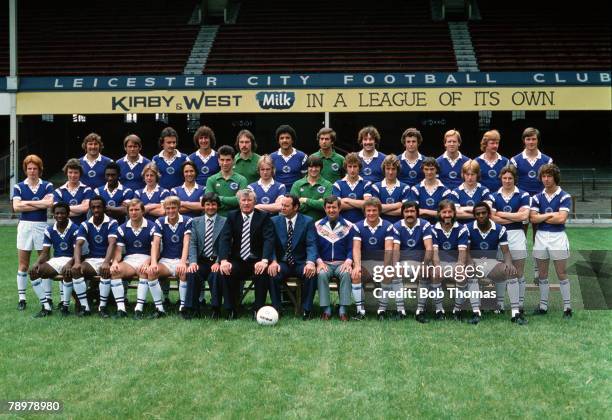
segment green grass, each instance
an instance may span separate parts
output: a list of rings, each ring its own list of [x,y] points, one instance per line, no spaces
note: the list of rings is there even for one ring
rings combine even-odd
[[[508,317],[487,315],[478,327],[449,321],[420,325],[413,321],[363,322],[305,322],[288,316],[273,328],[260,327],[246,318],[233,322],[202,320],[184,321],[174,316],[158,321],[146,321],[61,318],[32,319],[31,315],[37,310],[33,293],[28,291],[29,308],[23,313],[16,311],[14,228],[1,227],[0,232],[0,266],[2,289],[0,319],[2,343],[0,347],[0,399],[58,399],[64,402],[64,415],[69,418],[114,417],[167,417],[258,418],[266,417],[369,418],[443,417],[478,418],[528,417],[601,418],[609,417],[612,369],[610,357],[612,321],[611,311],[577,310],[571,322],[562,321],[558,307],[559,293],[550,293],[557,306],[545,317],[529,317],[530,325],[521,328],[508,322]],[[612,249],[609,229],[569,229],[573,249]],[[573,288],[574,307],[580,307],[580,292]],[[530,302],[538,299],[532,292]]]

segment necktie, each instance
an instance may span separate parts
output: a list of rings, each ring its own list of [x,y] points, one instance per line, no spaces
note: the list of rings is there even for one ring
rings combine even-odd
[[[205,233],[204,246],[204,253],[205,257],[210,258],[212,257],[213,251],[213,221],[212,219],[208,219]]]
[[[287,237],[287,241],[285,254],[285,258],[288,265],[292,266],[295,264],[295,260],[292,251],[292,243],[294,230],[293,229],[293,224],[291,220],[288,220]]]
[[[250,216],[248,215],[244,217],[243,222],[242,234],[240,251],[240,255],[242,259],[246,261],[250,255]]]

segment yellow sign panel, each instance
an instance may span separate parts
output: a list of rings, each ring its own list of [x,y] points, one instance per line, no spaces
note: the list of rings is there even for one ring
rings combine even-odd
[[[17,113],[21,115],[60,114],[189,113],[242,113],[287,112],[307,113],[314,112],[375,112],[428,111],[475,111],[488,110],[492,111],[573,110],[612,110],[612,90],[611,86],[595,87],[543,87],[464,88],[366,89],[272,90],[141,91],[49,92],[21,92],[17,94]]]

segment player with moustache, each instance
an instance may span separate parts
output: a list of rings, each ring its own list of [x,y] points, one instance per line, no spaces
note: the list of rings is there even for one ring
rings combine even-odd
[[[163,188],[169,190],[180,185],[183,180],[180,170],[183,163],[188,160],[188,156],[177,149],[178,141],[178,133],[171,127],[166,127],[161,131],[159,141],[161,152],[157,155],[153,156],[152,160],[156,165],[161,176],[159,180],[159,185]]]

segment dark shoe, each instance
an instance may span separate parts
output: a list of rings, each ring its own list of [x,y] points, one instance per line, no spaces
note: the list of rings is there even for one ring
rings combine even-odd
[[[61,310],[61,309],[64,305],[64,304],[61,300],[59,303],[58,301],[57,309]],[[51,306],[52,307],[53,307],[53,303],[52,300],[49,300],[49,302]]]
[[[339,316],[340,320],[340,321],[344,322],[348,322],[349,320],[348,314],[344,313]]]
[[[520,314],[524,314],[525,312],[524,308],[520,307],[522,308],[519,308],[519,312]]]
[[[328,312],[323,312],[321,315],[321,320],[325,321],[329,321],[331,318],[331,314],[327,313]]]
[[[154,319],[165,318],[167,315],[165,311],[161,311],[157,310],[150,316],[150,319]]]
[[[84,307],[80,307],[82,308],[77,312],[77,316],[80,317],[88,317],[92,315],[91,311],[89,310],[85,310]]]
[[[163,306],[166,308],[169,308],[171,305],[171,303],[168,297],[165,297],[163,302]]]
[[[386,311],[378,311],[377,314],[377,318],[379,321],[383,321],[387,318],[387,314]]]
[[[43,307],[38,313],[33,316],[33,318],[41,318],[53,315],[51,310],[48,310]]]
[[[311,311],[303,311],[302,316],[302,320],[306,321],[311,319]]]
[[[424,324],[429,322],[430,321],[426,318],[425,313],[419,313],[415,315],[415,320],[420,323]]]
[[[404,312],[397,312],[396,316],[396,320],[405,320],[407,318],[407,314]]]
[[[446,318],[445,313],[442,311],[437,311],[435,315],[435,320],[439,321],[447,319]]]
[[[516,316],[511,318],[511,322],[515,323],[518,325],[526,325],[528,322],[526,318],[525,319],[522,313],[521,315],[520,311]]]
[[[47,298],[47,301],[51,307],[52,309],[53,307],[53,300],[49,298]],[[64,304],[60,301],[58,305],[58,309],[60,309],[60,304]]]
[[[457,311],[452,313],[453,320],[461,322],[462,320],[463,322],[463,315],[461,311]]]
[[[220,317],[220,312],[217,308],[213,308],[211,313],[210,318],[213,320],[218,320]]]
[[[143,312],[141,311],[135,311],[133,317],[134,320],[143,320],[144,318]]]
[[[481,316],[477,314],[473,314],[472,318],[470,318],[467,322],[468,324],[475,325],[479,323],[481,319]]]
[[[190,320],[192,319],[192,315],[190,311],[188,310],[183,309],[182,311],[179,311],[180,316],[185,320]]]
[[[366,313],[364,312],[358,312],[354,317],[353,315],[352,319],[357,321],[361,321],[366,319]]]
[[[545,315],[547,314],[547,310],[542,309],[538,307],[534,310],[533,315]]]
[[[25,300],[21,300],[18,302],[17,309],[21,311],[25,310],[27,305]]]
[[[106,306],[99,308],[99,316],[102,318],[109,318],[110,316],[108,310]]]
[[[122,310],[118,310],[114,316],[112,317],[115,319],[120,319],[127,318],[128,316],[127,312]]]
[[[61,309],[60,307],[60,312],[61,316],[66,316],[70,315],[70,312],[68,306],[62,305]]]
[[[573,315],[572,309],[570,307],[563,312],[563,319],[571,319]]]
[[[226,318],[226,320],[229,321],[236,320],[238,317],[238,315],[236,311],[235,310],[231,310],[227,313]]]

